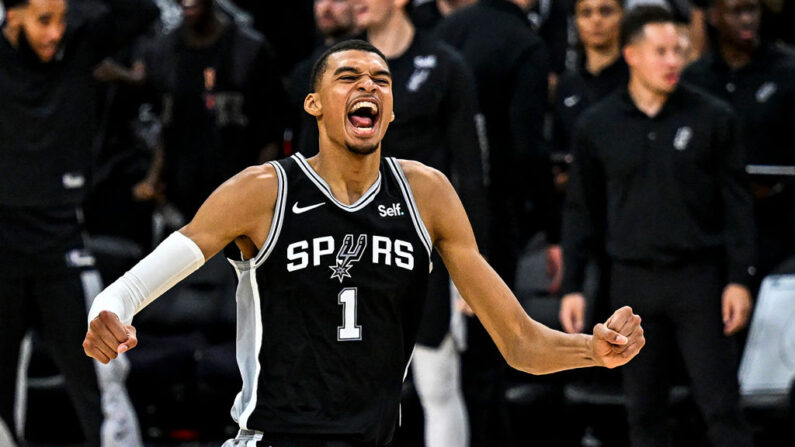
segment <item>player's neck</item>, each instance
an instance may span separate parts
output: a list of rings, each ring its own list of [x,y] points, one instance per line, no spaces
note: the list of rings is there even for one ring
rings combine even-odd
[[[719,42],[718,45],[720,55],[728,66],[732,69],[738,69],[750,63],[754,52],[758,47],[758,43],[751,49],[738,47],[727,43],[725,44]]]
[[[669,97],[668,93],[662,92],[649,87],[636,76],[631,76],[628,88],[630,96],[636,107],[645,114],[650,117],[656,116],[662,108]]]
[[[188,46],[195,47],[205,47],[214,44],[229,24],[229,20],[225,17],[218,13],[214,13],[192,27],[185,27],[183,31],[183,37]]]
[[[585,67],[587,71],[593,75],[598,75],[603,70],[614,63],[620,56],[620,49],[617,42],[615,44],[602,47],[585,47],[586,59]]]
[[[383,23],[373,26],[367,30],[367,37],[368,41],[382,52],[389,59],[393,59],[402,55],[409,47],[414,39],[415,29],[413,25],[403,10],[395,10]]]
[[[315,156],[307,160],[310,165],[318,175],[323,178],[330,187],[334,196],[341,202],[349,205],[354,203],[365,194],[378,179],[380,164],[380,148],[371,154],[367,155],[354,154],[343,148],[326,151],[322,150]]]

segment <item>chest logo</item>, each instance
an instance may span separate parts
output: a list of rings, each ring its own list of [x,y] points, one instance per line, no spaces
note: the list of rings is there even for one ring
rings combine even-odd
[[[757,91],[755,96],[757,101],[760,103],[764,103],[768,101],[777,90],[777,85],[773,82],[765,82]]]
[[[363,234],[359,235],[355,247],[353,243],[354,236],[350,234],[346,235],[340,248],[336,256],[336,264],[328,267],[332,270],[331,280],[337,278],[342,283],[345,277],[351,277],[350,271],[354,263],[358,262],[362,257],[365,251],[367,244],[367,236]]]
[[[408,81],[407,86],[407,90],[411,92],[416,92],[427,80],[431,71],[436,65],[436,55],[430,55],[428,56],[418,56],[413,59],[415,69]]]
[[[580,97],[577,95],[572,95],[567,97],[563,100],[564,104],[567,108],[571,108],[578,104],[580,101]]]
[[[679,151],[684,151],[687,147],[693,135],[693,132],[691,128],[687,126],[685,126],[678,129],[675,136],[673,144],[675,149]]]
[[[400,203],[394,203],[388,207],[385,205],[379,205],[378,208],[379,215],[382,217],[392,217],[405,215],[403,211]]]
[[[316,204],[303,207],[299,207],[298,202],[295,202],[292,208],[293,213],[296,214],[301,214],[319,207],[325,205],[325,202],[318,203]]]

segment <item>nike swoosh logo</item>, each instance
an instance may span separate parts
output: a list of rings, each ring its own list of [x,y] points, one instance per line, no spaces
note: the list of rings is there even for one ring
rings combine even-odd
[[[296,202],[295,202],[292,208],[293,213],[296,214],[301,214],[303,213],[319,207],[325,205],[325,202],[320,203],[304,207],[299,207],[298,203]]]

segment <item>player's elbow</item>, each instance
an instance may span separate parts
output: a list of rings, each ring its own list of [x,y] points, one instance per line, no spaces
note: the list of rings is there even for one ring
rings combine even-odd
[[[503,356],[510,367],[523,372],[534,375],[539,375],[547,373],[540,363],[537,360],[538,356],[533,354],[533,347],[532,338],[524,333],[518,333],[508,345],[507,349],[503,349]]]

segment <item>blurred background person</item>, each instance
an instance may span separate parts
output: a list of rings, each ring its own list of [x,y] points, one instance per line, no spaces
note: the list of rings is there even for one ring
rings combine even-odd
[[[704,13],[707,3],[711,0],[626,0],[625,6],[628,11],[637,6],[644,6],[652,5],[664,7],[670,11],[674,16],[680,30],[687,43],[685,54],[686,62],[690,62],[698,58],[704,50],[707,42],[707,35],[705,25],[705,17]]]
[[[147,0],[110,0],[92,3],[70,2],[63,0],[4,0],[6,14],[0,39],[0,164],[5,170],[0,186],[0,276],[3,284],[0,295],[0,417],[15,435],[20,434],[13,415],[21,341],[29,329],[37,330],[66,381],[66,388],[76,411],[87,445],[96,446],[135,441],[137,429],[133,414],[122,406],[116,408],[120,417],[128,417],[126,427],[107,422],[102,405],[102,391],[109,382],[102,380],[105,373],[83,354],[80,339],[84,336],[87,313],[86,301],[91,298],[87,279],[96,261],[86,249],[81,207],[91,183],[93,158],[92,143],[97,125],[96,84],[92,76],[94,68],[101,60],[145,30],[157,15],[157,8]],[[113,393],[122,393],[124,388],[116,388]]]
[[[450,177],[470,217],[479,245],[486,244],[486,196],[484,187],[483,152],[477,130],[477,99],[471,72],[457,52],[434,37],[416,29],[409,18],[411,4],[406,0],[352,0],[356,25],[365,32],[367,40],[385,54],[391,71],[395,118],[382,142],[382,155],[420,161],[441,171]],[[431,257],[434,265],[412,365],[413,378],[425,415],[425,445],[468,446],[469,425],[461,388],[461,370],[458,351],[462,346],[461,337],[455,338],[453,322],[462,323],[455,315],[449,276],[435,252]]]
[[[514,287],[518,260],[531,236],[540,230],[546,234],[548,269],[554,279],[549,289],[557,292],[560,267],[559,220],[554,208],[554,195],[548,150],[543,131],[548,99],[549,58],[543,42],[527,19],[531,0],[481,0],[474,4],[454,11],[438,25],[436,32],[443,40],[459,50],[474,73],[480,109],[484,117],[487,131],[490,228],[488,256],[491,264],[509,286]],[[468,349],[464,363],[465,389],[473,432],[473,446],[508,445],[510,433],[505,400],[505,364],[477,321],[470,320]]]
[[[621,54],[619,39],[620,22],[623,15],[622,0],[575,0],[574,5],[574,22],[582,52],[577,68],[565,71],[560,80],[553,108],[553,135],[552,144],[555,161],[555,182],[562,203],[567,177],[567,169],[571,159],[571,139],[577,119],[590,107],[621,87],[625,87],[629,79],[628,68]],[[580,332],[591,326],[590,321],[596,321],[601,313],[592,307],[588,325],[585,318],[586,300],[582,294],[565,294],[561,300],[560,319],[564,330],[569,333]],[[597,295],[604,295],[607,286],[608,266],[603,253],[592,253],[601,271]],[[598,296],[592,301],[607,309],[606,295],[600,300]]]
[[[184,216],[193,216],[204,198],[226,179],[248,166],[277,158],[281,155],[282,117],[286,105],[283,87],[274,57],[268,44],[261,35],[250,29],[240,26],[219,12],[214,0],[182,0],[183,22],[178,28],[161,38],[144,58],[146,79],[162,98],[160,105],[163,125],[161,154],[155,157],[152,173],[136,188],[136,195],[143,200],[154,198],[161,180],[168,201]]]
[[[795,235],[792,230],[795,226],[795,177],[786,174],[787,167],[795,166],[795,152],[792,148],[791,132],[795,127],[795,56],[761,39],[761,6],[759,0],[714,0],[708,12],[709,22],[715,31],[715,39],[707,53],[685,71],[683,78],[731,104],[739,117],[751,175],[758,235],[759,258],[757,279],[758,283],[784,261],[795,255]]]
[[[672,14],[659,6],[643,6],[627,12],[621,25],[621,45],[631,74],[627,88],[614,93],[581,116],[573,140],[575,157],[567,190],[564,220],[564,291],[581,292],[584,267],[581,261],[593,249],[605,249],[611,262],[610,303],[626,305],[643,314],[647,345],[634,364],[621,371],[632,446],[670,446],[670,434],[666,426],[671,368],[678,352],[684,361],[693,394],[706,423],[710,440],[716,446],[753,446],[753,437],[739,406],[736,333],[748,323],[751,304],[749,288],[755,269],[753,206],[745,172],[737,119],[726,104],[677,81],[686,59]]]

